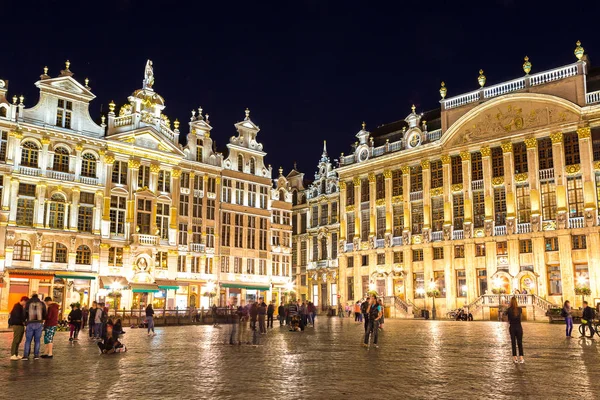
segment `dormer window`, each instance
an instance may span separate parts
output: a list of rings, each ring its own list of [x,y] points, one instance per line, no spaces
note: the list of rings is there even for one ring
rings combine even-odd
[[[71,115],[73,106],[72,102],[67,100],[59,99],[58,102],[56,118],[56,126],[63,127],[71,130]]]
[[[243,172],[243,168],[244,164],[243,156],[241,155],[242,154],[238,155],[238,161],[237,165],[238,169],[239,172]]]
[[[203,142],[201,139],[197,139],[197,144],[196,149],[197,147],[196,160],[198,162],[202,162],[203,160]]]

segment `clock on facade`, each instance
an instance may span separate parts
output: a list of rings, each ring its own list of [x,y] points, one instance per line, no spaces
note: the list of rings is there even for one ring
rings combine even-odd
[[[421,137],[419,133],[417,132],[413,132],[408,138],[407,144],[408,142],[408,147],[413,148],[419,146],[421,143]]]
[[[362,149],[361,149],[358,155],[358,158],[359,162],[363,162],[367,160],[368,158],[368,149],[364,148]]]

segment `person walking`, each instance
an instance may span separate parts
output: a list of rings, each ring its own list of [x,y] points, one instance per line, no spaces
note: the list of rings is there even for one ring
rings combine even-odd
[[[41,358],[53,358],[53,339],[57,329],[58,324],[59,310],[59,305],[53,301],[51,297],[46,297],[44,301],[46,305],[47,313],[44,324],[44,334],[45,354],[41,355]]]
[[[211,315],[212,317],[213,325],[215,328],[218,324],[217,317],[218,316],[217,309],[217,305],[215,304],[213,304],[211,308]]]
[[[344,316],[344,311],[343,307],[341,303],[338,303],[338,317],[343,318]]]
[[[271,301],[267,309],[267,328],[273,328],[273,322],[274,316],[275,306],[273,301]]]
[[[86,321],[87,321],[89,315],[89,311],[86,305],[84,305],[81,310],[82,314],[82,318],[80,328],[80,330],[84,330],[86,325]]]
[[[95,303],[95,308],[93,314],[94,335],[94,339],[98,340],[102,339],[103,335],[102,334],[102,328],[104,317],[104,311],[100,304]]]
[[[282,302],[278,308],[278,319],[280,323],[280,327],[284,325],[285,321],[285,308],[283,304]]]
[[[383,330],[384,320],[385,322],[384,314],[384,310],[385,310],[383,302],[383,298],[379,297],[378,300],[378,305],[380,306],[381,310],[381,317],[379,321],[379,329]]]
[[[259,330],[260,334],[266,334],[267,332],[265,322],[267,311],[267,307],[265,302],[263,301],[262,300],[258,308],[258,314]]]
[[[524,363],[524,357],[522,341],[523,337],[523,331],[521,323],[522,309],[518,305],[516,297],[514,295],[510,301],[510,305],[505,314],[507,315],[509,324],[509,331],[511,338],[512,353],[515,363]],[[520,359],[517,356],[517,345],[518,347],[518,352]]]
[[[27,296],[23,296],[18,303],[16,303],[10,313],[8,323],[10,328],[11,326],[13,330],[13,338],[11,348],[11,360],[19,360],[20,358],[18,355],[18,349],[23,338],[25,331],[25,311],[24,307],[29,299]]]
[[[568,300],[564,302],[564,304],[563,309],[561,314],[565,318],[566,326],[566,336],[567,338],[571,338],[571,334],[573,327],[573,323],[572,310],[570,304]]]
[[[70,334],[69,341],[78,341],[78,335],[81,328],[82,318],[82,312],[79,308],[79,303],[74,303],[71,305],[72,309],[68,316],[68,319],[70,327]]]
[[[38,294],[34,293],[29,301],[26,302],[25,308],[26,338],[24,352],[21,361],[28,361],[30,352],[32,338],[34,341],[34,361],[40,358],[39,354],[40,350],[40,341],[43,328],[42,324],[46,317],[46,307],[44,303],[39,300]]]
[[[362,321],[360,320],[361,314],[360,303],[358,300],[353,307],[354,308],[355,322],[361,323],[360,322]]]
[[[379,323],[383,313],[382,309],[378,302],[375,294],[372,294],[369,303],[368,311],[369,319],[369,324],[368,328],[365,332],[363,347],[368,347],[369,343],[370,336],[372,335],[373,339],[373,344],[375,348],[378,348],[378,339]]]
[[[90,339],[94,339],[96,338],[95,331],[95,315],[97,311],[97,303],[95,300],[89,310],[88,326],[89,336]]]
[[[253,331],[257,330],[256,329],[256,324],[258,316],[258,306],[257,302],[252,302],[249,313],[250,315],[250,326]]]
[[[594,317],[594,310],[589,306],[587,301],[583,301],[583,310],[581,320],[582,325],[583,325],[581,337],[585,337],[586,326],[589,327],[590,333],[590,337],[592,340],[595,332],[592,324]]]
[[[317,308],[314,303],[310,302],[309,303],[309,313],[311,321],[311,323],[314,329],[317,313]]]
[[[154,336],[156,335],[154,329],[154,319],[153,321],[154,311],[152,305],[153,304],[148,304],[148,305],[145,310],[146,317],[147,323],[147,334],[148,336],[152,335]]]
[[[364,302],[361,305],[361,312],[363,316],[365,335],[367,332],[368,327],[369,329],[369,316],[368,312],[369,306],[369,298],[366,298]]]

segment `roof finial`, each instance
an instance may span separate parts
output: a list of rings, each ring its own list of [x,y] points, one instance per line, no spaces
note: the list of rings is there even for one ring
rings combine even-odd
[[[209,123],[209,114],[205,114],[205,118],[207,123]]]
[[[143,89],[148,89],[152,90],[152,89],[154,82],[153,65],[152,61],[148,59],[145,67],[143,85]]]
[[[283,169],[280,165],[279,170],[279,175],[282,176],[283,174]]]
[[[84,83],[85,81],[85,87],[88,88],[89,88],[89,78],[85,78]]]
[[[324,143],[323,148],[323,155],[326,156],[327,156],[326,141],[325,139],[323,142]]]
[[[65,63],[65,70],[68,71],[69,71],[70,65],[71,64],[69,60],[68,59]]]
[[[198,114],[200,119],[203,119],[203,115],[202,114],[203,110],[201,106],[199,106],[198,109]]]
[[[251,111],[247,108],[246,107],[245,114],[245,120],[249,120],[250,112]]]
[[[44,75],[47,75],[48,71],[48,67],[46,66],[44,66],[43,71],[44,71]]]
[[[194,121],[195,120],[195,116],[196,112],[195,110],[191,110],[191,116],[192,114],[191,121]]]
[[[366,126],[366,124],[364,120],[362,123],[362,130],[365,130]]]
[[[293,166],[294,170],[297,170],[297,165],[296,161],[294,161]]]
[[[581,60],[584,54],[584,49],[581,45],[581,42],[578,40],[576,43],[576,48],[574,51],[574,53],[577,59],[580,60]]]
[[[531,70],[532,65],[530,61],[529,60],[528,56],[525,56],[523,65],[523,69],[526,75],[528,75]]]
[[[411,108],[413,114],[414,113],[415,113],[416,108],[414,104],[413,104]]]
[[[482,69],[479,70],[478,82],[481,87],[483,87],[484,86],[486,82],[486,78]]]
[[[440,90],[439,90],[441,98],[444,99],[445,99],[447,93],[447,89],[443,80],[441,83],[441,85]]]

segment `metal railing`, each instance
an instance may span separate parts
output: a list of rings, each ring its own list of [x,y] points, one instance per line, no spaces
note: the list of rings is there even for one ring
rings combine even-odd
[[[569,228],[571,229],[578,228],[582,228],[585,226],[584,217],[571,217],[573,218],[569,218]]]
[[[453,240],[462,240],[464,237],[464,231],[462,230],[454,230],[453,233]]]
[[[483,190],[484,186],[484,183],[482,179],[480,180],[475,180],[471,182],[472,190],[472,191]]]
[[[402,237],[393,237],[392,240],[392,245],[395,246],[401,246],[403,244],[403,240]]]
[[[212,309],[199,309],[193,308],[154,309],[154,323],[158,326],[214,323],[214,321]],[[145,308],[123,310],[109,309],[108,316],[115,322],[120,319],[123,327],[126,329],[132,326],[141,327],[145,326]],[[237,320],[236,308],[228,307],[218,307],[216,311],[216,322],[221,323],[231,323]]]
[[[436,231],[431,233],[431,241],[435,242],[444,240],[443,239],[443,232],[441,231]]]
[[[494,229],[494,235],[497,236],[505,236],[507,231],[506,228],[506,226],[495,226]]]
[[[517,224],[517,231],[519,234],[524,233],[530,233],[531,231],[531,223],[521,223]]]

